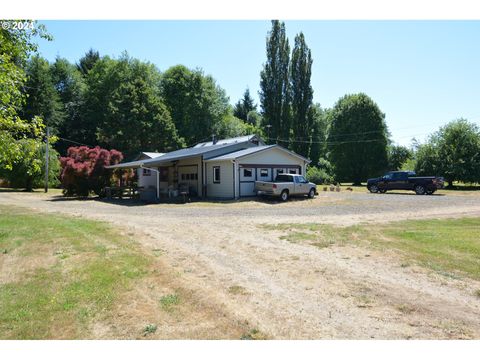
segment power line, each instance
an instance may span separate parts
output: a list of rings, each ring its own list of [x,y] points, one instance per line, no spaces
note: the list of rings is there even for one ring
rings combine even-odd
[[[282,142],[289,143],[313,143],[317,144],[336,145],[348,143],[359,143],[378,142],[385,141],[385,139],[377,139],[357,140],[336,141],[335,142],[323,141],[315,141],[295,140],[276,139],[274,138],[266,138],[269,140]]]
[[[87,146],[92,148],[96,147],[94,146],[82,143],[68,139],[57,136],[57,138],[67,142],[73,143],[78,145]]]

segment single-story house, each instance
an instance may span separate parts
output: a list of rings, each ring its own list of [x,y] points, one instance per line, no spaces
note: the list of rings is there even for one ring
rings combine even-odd
[[[249,135],[240,137],[202,143],[196,145],[192,147],[163,154],[159,153],[143,153],[134,161],[113,165],[108,168],[136,168],[138,173],[138,183],[142,192],[150,194],[142,197],[151,199],[177,195],[179,190],[188,189],[190,195],[202,198],[235,199],[242,197],[255,196],[254,187],[255,181],[260,180],[273,181],[276,175],[280,173],[288,173],[305,174],[307,164],[311,161],[278,145],[266,145],[261,138],[255,135]]]

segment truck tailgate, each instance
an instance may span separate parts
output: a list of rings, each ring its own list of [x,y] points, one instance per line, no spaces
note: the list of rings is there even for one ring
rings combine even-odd
[[[255,183],[255,191],[261,191],[267,193],[273,193],[274,191],[274,183],[271,182],[257,181]]]

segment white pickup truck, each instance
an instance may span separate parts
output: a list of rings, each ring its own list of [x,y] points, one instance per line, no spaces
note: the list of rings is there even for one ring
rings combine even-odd
[[[282,201],[287,201],[290,196],[299,195],[308,195],[309,198],[313,198],[316,193],[316,184],[307,181],[302,175],[290,174],[278,174],[274,182],[256,181],[255,184],[255,190],[257,195],[278,196],[280,197]]]

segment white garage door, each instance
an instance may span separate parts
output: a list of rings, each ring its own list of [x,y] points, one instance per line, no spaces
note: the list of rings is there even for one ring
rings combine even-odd
[[[256,192],[254,191],[255,183],[253,182],[243,182],[245,183],[240,183],[240,195],[241,197],[256,196]]]

